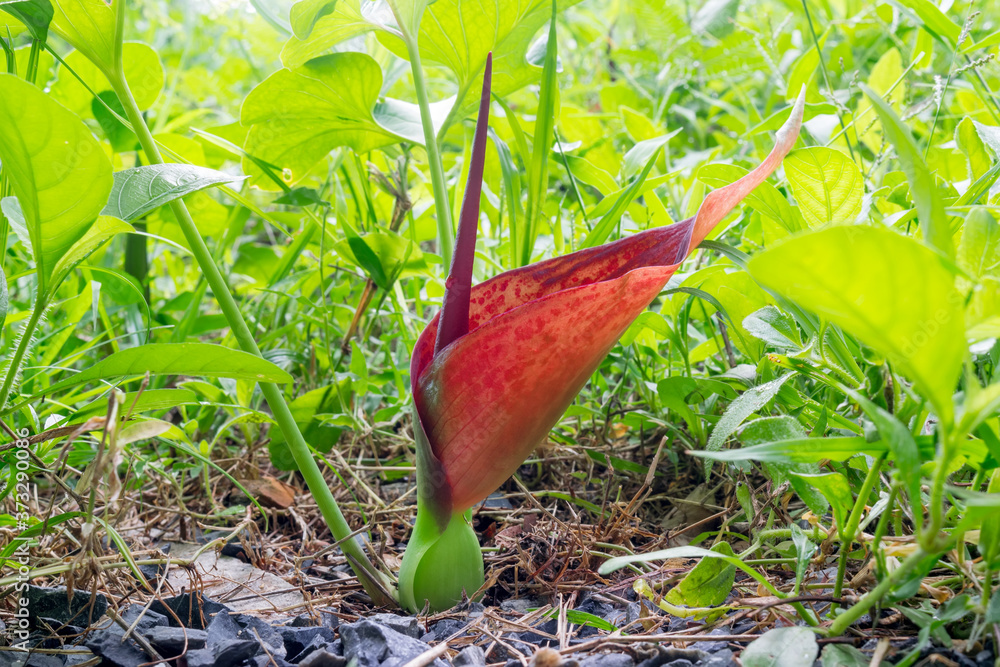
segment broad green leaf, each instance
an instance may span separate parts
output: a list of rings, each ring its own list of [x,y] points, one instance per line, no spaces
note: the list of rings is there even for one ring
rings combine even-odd
[[[965,351],[965,336],[961,296],[955,287],[953,274],[939,255],[922,244],[888,230],[865,227],[834,227],[791,239],[752,258],[748,265],[749,273],[765,287],[828,319],[890,359],[903,374],[916,382],[921,392],[930,399],[942,421],[949,422],[953,411],[951,398],[959,376]]]
[[[798,325],[793,318],[772,305],[768,305],[744,317],[742,324],[743,328],[751,335],[780,350],[799,349],[803,346]]]
[[[899,78],[903,76],[904,71],[901,55],[897,49],[893,48],[885,52],[873,68],[868,79],[868,86],[880,96],[885,96]],[[855,115],[857,125],[855,129],[860,141],[864,142],[872,151],[877,153],[881,146],[881,126],[872,112],[872,103],[866,98],[862,97],[858,104],[857,111]],[[896,115],[902,113],[905,90],[904,85],[900,84],[892,91],[891,106]]]
[[[837,529],[843,539],[843,531],[846,527],[847,518],[854,501],[849,482],[845,476],[837,471],[828,473],[816,474],[791,473],[816,488],[830,503]]]
[[[759,185],[744,199],[745,203],[762,215],[769,217],[790,232],[795,232],[804,229],[801,217],[789,204],[784,195],[768,182],[764,181]],[[698,179],[713,188],[720,188],[731,184],[748,174],[749,170],[735,165],[721,164],[709,164],[700,168],[697,175]],[[788,112],[784,116],[787,121]]]
[[[0,74],[0,160],[13,188],[30,239],[38,277],[38,294],[46,294],[55,265],[72,246],[83,237],[107,200],[113,181],[111,164],[100,144],[96,141],[82,121],[34,86],[8,74]]]
[[[241,109],[241,122],[250,128],[244,148],[254,156],[290,172],[289,182],[295,183],[334,148],[346,146],[360,154],[404,140],[423,144],[423,135],[416,106],[396,100],[377,103],[382,85],[382,72],[375,60],[366,54],[344,52],[320,57],[292,70],[283,69],[271,75],[248,94]],[[253,163],[244,159],[244,168],[249,174]]]
[[[49,29],[60,36],[108,75],[115,71],[116,58],[115,47],[118,38],[115,8],[104,0],[59,0],[53,3],[54,15]]]
[[[287,43],[282,53],[282,61],[288,66],[299,64],[345,40],[376,29],[393,30],[395,21],[389,7],[367,2],[363,3],[352,0],[304,0],[294,4],[290,11],[289,19],[295,38]]]
[[[437,0],[428,5],[420,23],[418,42],[423,63],[443,66],[448,69],[457,88],[457,101],[444,126],[448,126],[475,111],[482,82],[482,74],[487,54],[493,52],[492,93],[500,98],[539,80],[539,70],[528,62],[527,55],[539,30],[547,23],[551,15],[551,0],[500,0],[484,4],[476,0]],[[312,0],[304,0],[291,8],[292,23],[297,36],[287,42],[280,56],[286,67],[298,67],[346,39],[374,30],[385,44],[399,56],[406,58],[406,49],[394,26],[396,22],[385,3],[375,3],[364,0],[338,0],[335,4]],[[559,12],[575,4],[580,0],[559,0]]]
[[[819,654],[819,649],[815,634],[812,630],[802,627],[783,627],[770,630],[749,644],[739,657],[743,667],[801,667],[813,664]]]
[[[663,406],[677,413],[688,425],[690,430],[696,432],[700,430],[700,418],[691,408],[688,402],[688,397],[697,387],[694,379],[686,376],[675,375],[661,380],[657,384],[657,390],[659,398]]]
[[[785,173],[802,215],[808,225],[814,227],[832,224],[852,223],[861,211],[864,192],[864,180],[859,168],[846,154],[834,149],[823,147],[811,147],[793,151],[786,157],[784,163]]]
[[[12,15],[25,25],[33,39],[44,42],[47,36],[48,28],[54,14],[52,5],[49,0],[17,0],[0,2],[0,9]],[[8,36],[4,33],[3,37]]]
[[[113,216],[100,215],[87,231],[57,262],[53,270],[52,277],[53,285],[58,285],[74,267],[84,260],[102,245],[119,233],[134,232],[133,226]]]
[[[46,394],[95,380],[141,375],[148,373],[152,375],[189,375],[207,377],[223,377],[264,382],[285,383],[293,380],[289,374],[271,362],[252,354],[216,345],[200,343],[151,344],[125,349],[110,355],[87,369],[52,385],[46,389]]]
[[[112,90],[110,81],[102,68],[87,57],[86,53],[78,50],[67,54],[57,70],[58,75],[51,87],[52,97],[80,116],[91,116],[93,95]],[[156,51],[147,44],[139,42],[124,42],[123,47],[123,67],[126,80],[140,109],[145,110],[153,106],[162,91],[165,78],[163,67]]]
[[[211,169],[187,164],[167,163],[163,164],[142,166],[115,172],[114,182],[108,202],[101,214],[118,217],[126,221],[133,221],[174,200],[194,192],[218,185],[240,181],[243,177],[235,176]]]
[[[934,177],[931,173],[909,129],[879,95],[867,87],[862,85],[862,89],[871,101],[880,119],[885,136],[893,145],[910,187],[910,195],[916,206],[924,237],[929,244],[948,257],[954,257],[954,248],[942,198]]]
[[[822,650],[822,667],[869,667],[871,662],[871,658],[853,646],[845,644],[829,644]]]
[[[346,407],[343,402],[352,400],[351,382],[348,378],[335,385],[330,385],[307,392],[289,403],[289,408],[304,437],[313,449],[321,453],[328,453],[338,441],[343,429],[324,425],[320,416],[328,414],[339,414],[345,411]],[[297,470],[298,467],[288,447],[287,442],[280,429],[272,429],[269,433],[271,438],[268,445],[268,449],[272,463],[280,470]]]
[[[789,373],[774,380],[751,388],[732,401],[714,428],[708,443],[707,449],[711,451],[720,450],[727,440],[748,417],[762,408],[775,397],[780,389],[794,374]]]
[[[365,271],[366,275],[385,291],[389,289],[389,272],[385,270],[379,258],[368,244],[366,240],[359,235],[345,218],[341,224],[347,238],[347,247],[356,264]]]
[[[992,165],[992,161],[979,134],[975,125],[971,118],[967,117],[960,121],[955,130],[955,142],[965,157],[969,178],[973,181],[983,176]]]
[[[665,596],[666,601],[674,605],[699,608],[719,606],[724,603],[732,590],[735,579],[736,567],[725,560],[713,558],[704,558],[675,585]],[[712,547],[713,551],[729,556],[735,556],[731,547],[727,542],[721,542]]]

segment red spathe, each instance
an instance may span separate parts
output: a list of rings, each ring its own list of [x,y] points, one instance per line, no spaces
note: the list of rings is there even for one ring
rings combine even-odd
[[[656,298],[687,254],[744,198],[773,172],[795,143],[802,118],[803,100],[800,96],[787,123],[778,133],[776,145],[765,161],[739,181],[709,193],[695,217],[667,227],[651,230],[608,244],[505,272],[471,289],[468,332],[433,354],[439,319],[435,316],[419,337],[411,359],[411,383],[417,411],[433,452],[442,467],[452,509],[461,510],[477,504],[507,479],[545,437],[628,326]]]

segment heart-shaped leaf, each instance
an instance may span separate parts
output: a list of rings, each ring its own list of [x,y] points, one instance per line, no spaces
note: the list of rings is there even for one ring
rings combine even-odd
[[[49,0],[16,0],[12,1],[0,2],[0,10],[4,11],[15,17],[25,25],[32,38],[44,42],[47,36],[49,26],[54,14],[52,5]]]
[[[359,154],[404,140],[420,144],[424,140],[416,105],[394,100],[377,103],[382,83],[382,72],[375,60],[364,53],[336,53],[311,60],[299,68],[278,70],[250,92],[242,107],[241,122],[250,128],[245,145],[247,152],[267,162],[289,170],[291,183],[298,181],[321,159],[335,147],[348,146]],[[256,167],[246,159],[243,167],[251,174]],[[435,109],[447,113],[447,107],[439,104]]]
[[[61,0],[53,4],[54,15],[50,25],[50,30],[57,34],[81,52],[107,75],[111,76],[115,72],[117,32],[116,8],[104,0]]]
[[[0,159],[13,188],[35,260],[39,294],[45,295],[50,285],[54,268],[72,246],[85,235],[105,204],[113,182],[111,164],[103,149],[80,119],[52,100],[38,88],[11,75],[0,74]],[[13,209],[10,197],[4,200],[4,214]]]
[[[540,71],[528,61],[527,55],[539,31],[551,17],[551,0],[500,0],[486,4],[473,0],[437,0],[428,5],[423,13],[418,38],[421,57],[425,64],[438,64],[450,70],[458,87],[457,103],[444,127],[475,112],[487,54],[493,53],[493,94],[501,97],[538,80]],[[395,18],[385,4],[360,0],[303,0],[292,7],[291,17],[296,36],[289,40],[282,52],[282,62],[289,67],[301,65],[346,39],[375,30],[387,46],[403,58],[407,50],[398,35]],[[562,0],[556,3],[559,12],[575,4],[580,0]]]
[[[848,155],[834,149],[823,147],[810,147],[794,151],[788,155],[784,163],[785,173],[804,219],[810,227],[853,222],[861,211],[864,188],[864,180],[860,170]]]
[[[52,97],[78,115],[85,117],[92,114],[93,93],[111,92],[111,85],[106,74],[98,64],[88,58],[85,52],[78,50],[67,54],[59,68],[57,78],[50,88]],[[145,110],[153,106],[160,94],[165,78],[163,67],[156,51],[147,44],[139,42],[126,42],[122,45],[123,53],[123,67],[125,78],[140,109]]]

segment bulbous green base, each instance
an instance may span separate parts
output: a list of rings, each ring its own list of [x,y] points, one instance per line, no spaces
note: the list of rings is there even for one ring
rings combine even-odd
[[[428,512],[421,512],[419,506],[413,533],[406,549],[399,573],[399,594],[400,604],[412,613],[419,613],[429,604],[430,612],[440,612],[451,608],[462,600],[463,596],[473,597],[484,582],[484,563],[478,539],[464,513],[455,513],[443,533]]]

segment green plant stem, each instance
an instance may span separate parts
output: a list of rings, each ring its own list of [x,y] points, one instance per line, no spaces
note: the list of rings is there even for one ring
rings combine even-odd
[[[36,300],[35,306],[29,319],[22,330],[18,344],[10,361],[3,384],[0,388],[0,407],[6,406],[11,390],[35,331],[47,305],[47,300],[39,294]]]
[[[377,604],[388,603],[387,593],[391,590],[386,580],[370,562],[361,546],[351,537],[352,531],[312,455],[306,442],[299,429],[279,387],[275,384],[261,382],[260,387],[274,418],[287,441],[294,459],[327,524],[365,589]],[[176,198],[170,206],[201,269],[208,285],[217,299],[235,338],[243,351],[262,357],[253,335],[246,323],[235,300],[183,201]],[[163,164],[163,159],[134,99],[119,64],[119,70],[111,79],[112,85],[123,106],[150,164]]]
[[[829,627],[827,631],[827,636],[840,636],[852,624],[865,614],[869,609],[883,598],[893,586],[905,578],[929,553],[919,547],[909,556],[891,573],[886,577],[873,589],[863,596],[860,600],[837,617]]]
[[[952,458],[950,450],[949,429],[942,429],[941,457],[935,468],[934,474],[931,485],[931,495],[927,510],[929,516],[926,527],[921,531],[918,525],[917,538],[918,542],[926,551],[936,551],[944,517],[944,488]]]
[[[435,202],[438,248],[447,275],[453,253],[454,231],[451,220],[449,200],[443,166],[431,114],[416,35],[403,38],[406,45],[419,107]]]
[[[846,524],[841,534],[841,546],[839,555],[837,576],[833,592],[833,597],[837,598],[841,597],[848,559],[848,553],[857,535],[866,500],[870,494],[886,456],[882,454],[874,460],[866,476],[858,495],[854,506]],[[835,609],[837,605],[833,603],[830,609]]]
[[[30,48],[25,80],[31,84],[35,84],[39,62],[39,55],[43,46],[43,42],[37,39],[32,39]]]

